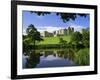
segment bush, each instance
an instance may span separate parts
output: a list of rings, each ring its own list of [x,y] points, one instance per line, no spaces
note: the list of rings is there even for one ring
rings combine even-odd
[[[83,36],[82,40],[83,44],[85,47],[89,47],[90,46],[89,41],[90,43],[90,33],[88,29],[83,29],[82,32],[82,36]]]

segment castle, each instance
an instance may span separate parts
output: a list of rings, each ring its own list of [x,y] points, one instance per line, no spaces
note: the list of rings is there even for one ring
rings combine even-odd
[[[73,33],[74,32],[74,28],[68,27],[68,29],[61,29],[54,31],[51,33],[47,31],[45,31],[42,33],[41,34],[42,37],[54,37],[64,35],[69,35]]]

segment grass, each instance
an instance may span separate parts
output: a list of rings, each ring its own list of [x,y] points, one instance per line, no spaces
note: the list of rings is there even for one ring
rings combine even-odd
[[[75,55],[75,62],[81,65],[89,65],[89,48],[83,48],[85,49],[80,49]]]
[[[72,36],[59,36],[55,37],[46,37],[42,38],[45,39],[37,44],[59,44],[59,38],[63,38],[63,40],[67,40],[65,41],[70,42],[70,37]]]

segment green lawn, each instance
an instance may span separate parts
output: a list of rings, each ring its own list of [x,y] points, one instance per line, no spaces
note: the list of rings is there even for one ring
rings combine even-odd
[[[58,37],[46,37],[42,38],[45,40],[43,41],[41,41],[37,44],[58,44],[59,43],[59,39],[60,37],[64,39],[62,40],[65,40],[69,42],[70,41],[70,37],[72,36],[62,36]]]

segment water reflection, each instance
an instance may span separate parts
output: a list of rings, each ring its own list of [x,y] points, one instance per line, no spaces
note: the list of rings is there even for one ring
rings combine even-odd
[[[59,49],[55,50],[57,49],[53,50],[49,49],[50,50],[34,50],[36,51],[32,50],[29,52],[25,52],[27,53],[23,54],[23,68],[37,68],[52,67],[61,67],[68,66],[72,66],[76,65],[74,62],[74,57],[75,55],[73,50],[71,49]]]

